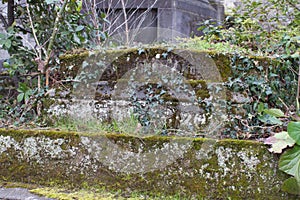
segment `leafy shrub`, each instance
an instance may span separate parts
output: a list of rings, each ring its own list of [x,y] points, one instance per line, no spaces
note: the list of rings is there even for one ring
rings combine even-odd
[[[35,0],[29,0],[22,4],[15,2],[15,7],[14,18],[16,19],[7,30],[5,34],[0,34],[0,46],[9,52],[10,58],[4,64],[10,75],[15,77],[19,83],[19,87],[9,90],[16,95],[8,97],[2,97],[1,103],[7,104],[0,113],[7,113],[6,118],[14,118],[14,121],[19,121],[21,116],[27,116],[29,120],[36,119],[36,115],[41,112],[41,107],[40,103],[49,89],[49,74],[54,70],[60,68],[58,56],[68,50],[81,47],[88,48],[92,47],[99,38],[94,34],[99,34],[99,30],[94,28],[89,22],[86,17],[89,13],[81,13],[82,5],[81,1]],[[18,101],[12,101],[6,98],[14,98]],[[55,82],[56,80],[50,77],[50,81]],[[16,111],[17,115],[11,114]],[[26,41],[27,37],[31,41]],[[36,109],[26,109],[32,107]],[[27,115],[23,113],[28,111]]]
[[[287,113],[292,114],[299,110],[294,100],[297,96],[298,78],[298,71],[300,59],[299,53],[300,41],[300,16],[299,3],[293,0],[281,1],[265,0],[267,1],[242,1],[239,7],[236,8],[230,16],[227,16],[222,24],[218,24],[212,20],[205,21],[199,29],[204,33],[203,39],[211,43],[231,45],[230,50],[223,52],[228,52],[234,55],[231,62],[233,75],[226,84],[228,88],[234,92],[239,92],[244,94],[251,100],[243,105],[246,113],[239,114],[232,110],[233,105],[230,101],[227,102],[229,117],[228,129],[225,130],[225,135],[232,137],[236,137],[257,138],[266,137],[286,127],[286,122],[282,128],[274,124],[269,116],[262,116],[257,112],[259,104],[266,108],[270,108],[274,107],[282,109]],[[260,59],[256,56],[261,56],[266,57]],[[264,59],[268,64],[264,65]]]
[[[290,55],[296,53],[296,49],[299,48],[300,16],[300,8],[299,3],[295,0],[289,0],[277,1],[273,0],[257,1],[252,0],[248,1],[242,0],[239,7],[236,8],[231,15],[226,17],[224,22],[220,26],[213,20],[206,20],[199,29],[203,31],[205,35],[204,38],[211,42],[221,42],[228,41],[232,44],[240,47],[244,47],[256,51],[258,55],[276,56],[276,54],[280,55],[288,53]]]

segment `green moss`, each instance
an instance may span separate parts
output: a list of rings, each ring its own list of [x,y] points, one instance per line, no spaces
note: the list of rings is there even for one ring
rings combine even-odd
[[[103,200],[111,200],[115,199],[113,194],[103,191],[84,190],[74,191],[66,191],[65,189],[53,188],[45,187],[47,188],[42,188],[32,189],[31,192],[36,194],[45,196],[49,198],[53,198],[61,200],[71,200],[75,199],[82,200],[92,200],[96,199]]]
[[[159,194],[167,196],[172,195],[177,195],[188,198],[198,195],[207,199],[221,199],[225,197],[239,198],[264,199],[268,198],[277,199],[297,199],[293,196],[289,196],[279,190],[281,184],[287,175],[277,171],[277,161],[276,156],[272,155],[263,144],[253,141],[231,140],[217,140],[197,138],[162,137],[156,136],[141,138],[128,134],[97,134],[60,132],[54,131],[20,130],[12,130],[0,129],[0,145],[4,145],[5,153],[0,154],[1,171],[0,176],[2,180],[38,184],[48,186],[63,187],[77,191],[84,188],[90,191],[103,188],[107,191],[126,191],[152,195]],[[117,145],[123,152],[129,152],[137,155],[149,152],[156,152],[164,148],[170,148],[174,151],[182,145],[188,147],[184,153],[165,167],[147,171],[143,173],[128,173],[120,171],[116,171],[103,163],[101,159],[97,161],[102,151],[97,148],[108,148],[101,145],[103,140],[110,141],[110,145]],[[57,144],[55,150],[59,146],[64,150],[57,154],[51,153],[51,142],[45,139],[49,138],[53,140],[63,138],[63,143]],[[36,138],[38,143],[32,143],[31,148],[37,148],[40,152],[30,155],[23,142],[28,139]],[[121,151],[119,157],[113,157],[113,163],[124,162]],[[12,138],[5,144],[4,136],[11,136],[18,144],[12,144]],[[174,155],[166,155],[164,163]],[[13,145],[17,145],[19,149],[15,149]]]
[[[84,50],[82,51],[76,51],[69,54],[65,54],[60,56],[60,72],[64,72],[64,74],[61,73],[60,76],[64,76],[61,78],[70,77],[75,77],[78,71],[81,67],[84,60],[89,56],[89,52]]]
[[[169,63],[170,67],[174,67],[171,63],[176,63],[179,67],[180,73],[184,75],[187,83],[191,85],[195,92],[197,98],[205,99],[210,97],[210,93],[207,87],[207,82],[214,81],[228,81],[228,78],[232,76],[231,59],[233,55],[228,52],[223,53],[215,49],[207,49],[209,50],[193,48],[173,48],[162,46],[157,46],[151,47],[147,46],[142,50],[140,49],[144,47],[138,48],[110,49],[105,51],[95,51],[90,53],[82,50],[64,55],[60,57],[62,66],[74,66],[71,71],[67,69],[62,71],[66,72],[67,77],[69,73],[66,71],[70,71],[73,77],[77,74],[84,60],[94,62],[99,60],[107,70],[102,73],[101,80],[109,82],[111,89],[117,83],[121,84],[129,81],[123,77],[127,72],[143,63],[161,62],[164,66]],[[191,65],[197,65],[202,62],[202,61],[208,65],[216,65],[216,69],[200,69],[200,75],[202,70],[218,70],[221,80],[200,80],[198,79],[209,79],[204,73],[204,77],[200,77],[192,72]],[[256,65],[262,65],[265,69],[271,63],[276,62],[269,58],[254,56],[248,56],[252,59],[257,60],[258,64]],[[162,96],[165,102],[173,102],[175,107],[178,101],[183,102],[189,102],[191,99],[177,99],[173,96],[166,94]],[[98,101],[111,99],[111,95],[103,94],[99,92],[96,92],[95,96]],[[232,100],[232,92],[226,89],[226,100]],[[256,70],[252,70],[248,73],[261,73]],[[158,82],[158,80],[150,80],[154,84]],[[240,60],[236,62],[243,62]],[[159,58],[156,57],[160,54]],[[244,109],[238,109],[242,111]],[[233,110],[234,113],[237,110]]]
[[[127,70],[131,69],[135,64],[137,62],[143,62],[147,59],[149,63],[153,59],[162,61],[166,58],[176,60],[180,63],[185,60],[189,62],[190,61],[190,56],[199,54],[200,55],[208,55],[212,58],[220,72],[223,81],[227,81],[228,77],[232,75],[231,69],[231,65],[230,60],[234,53],[232,52],[225,51],[221,49],[201,48],[172,47],[164,46],[144,46],[146,47],[134,48],[112,49],[97,51],[77,50],[79,51],[74,50],[74,52],[68,52],[67,54],[60,56],[61,64],[63,68],[62,71],[66,72],[67,71],[66,67],[73,66],[72,71],[76,74],[78,70],[81,66],[84,60],[89,60],[89,54],[91,58],[97,58],[97,60],[101,60],[105,63],[110,64],[115,66],[120,76],[117,76],[117,79],[122,77],[123,67]],[[272,61],[276,62],[275,59],[258,56],[254,56],[250,55],[245,55],[245,56],[258,61],[264,66]],[[160,59],[155,57],[160,54]]]
[[[116,191],[107,191],[103,189],[89,189],[73,190],[69,190],[65,188],[58,188],[56,187],[52,188],[48,187],[44,187],[42,188],[38,188],[30,190],[32,193],[45,196],[49,198],[54,198],[60,200],[71,200],[76,199],[81,200],[79,199],[86,200],[90,199],[95,200],[93,199],[102,200],[108,200],[117,199],[121,200],[125,199],[136,200],[141,199],[158,200],[162,199],[171,200],[176,200],[176,199],[180,200],[191,199],[186,197],[179,194],[174,195],[170,196],[167,196],[163,194],[149,194],[136,192]]]
[[[24,130],[20,129],[16,130],[12,129],[6,129],[0,128],[0,134],[3,136],[12,136],[18,141],[27,137],[33,136],[34,137],[40,137],[41,135],[55,139],[60,138],[69,139],[71,138],[77,140],[79,139],[79,133],[72,132],[68,132],[53,130],[38,130],[40,129],[32,130]]]
[[[224,82],[227,81],[230,76],[232,76],[231,63],[230,59],[231,55],[229,54],[225,54],[214,52],[209,52],[210,55],[214,61]]]
[[[35,189],[39,187],[40,187],[40,185],[28,184],[29,183],[19,182],[11,182],[1,181],[0,179],[0,188],[25,188],[30,190],[31,189]]]

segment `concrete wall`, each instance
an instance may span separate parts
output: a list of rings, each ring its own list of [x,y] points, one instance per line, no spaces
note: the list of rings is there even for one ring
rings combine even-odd
[[[225,13],[230,13],[233,7],[234,9],[238,4],[240,1],[238,0],[223,0],[224,7],[225,9]]]
[[[134,29],[139,29],[140,34],[144,36],[143,39],[147,42],[153,42],[156,40],[162,41],[171,39],[180,36],[188,37],[193,34],[201,34],[197,30],[199,23],[205,19],[216,19],[220,22],[224,17],[224,8],[221,2],[217,0],[158,0],[144,1],[141,0],[137,1],[125,1],[125,7],[129,18],[134,19],[128,22],[128,26]],[[117,0],[113,0],[111,5],[109,5],[103,1],[98,4],[99,9],[104,12],[108,10],[112,11],[107,13],[107,19],[116,25],[112,28],[113,32],[122,33],[124,36],[125,27],[121,3]],[[147,20],[152,19],[149,23],[146,21],[138,26],[134,25],[139,23],[139,21],[133,20],[142,16],[143,14]],[[140,11],[132,15],[129,13],[136,10]],[[150,27],[155,27],[157,29],[146,29]],[[145,35],[153,35],[151,37],[145,37]],[[135,41],[139,41],[139,37]],[[147,10],[149,7],[153,8]],[[151,34],[149,34],[149,30],[150,30]],[[114,36],[114,33],[110,34]],[[154,36],[155,40],[152,40]],[[115,29],[120,29],[116,31]]]

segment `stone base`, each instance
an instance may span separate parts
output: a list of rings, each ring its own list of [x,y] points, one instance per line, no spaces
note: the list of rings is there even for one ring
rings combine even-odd
[[[0,129],[0,161],[1,165],[0,176],[2,181],[30,183],[49,185],[60,185],[73,188],[92,187],[103,187],[114,190],[122,190],[171,195],[178,194],[182,197],[192,198],[219,199],[229,198],[234,199],[298,199],[280,191],[280,186],[287,176],[278,170],[278,159],[276,155],[269,153],[266,146],[260,143],[251,141],[196,139],[165,137],[155,137],[139,138],[127,135],[117,135],[85,134],[49,131],[19,130],[6,130]]]

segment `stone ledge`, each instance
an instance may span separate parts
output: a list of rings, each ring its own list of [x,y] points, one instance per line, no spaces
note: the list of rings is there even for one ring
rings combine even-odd
[[[114,190],[121,190],[165,194],[180,194],[189,197],[203,197],[207,199],[220,199],[229,197],[235,199],[298,199],[280,191],[281,183],[288,177],[277,169],[278,157],[270,153],[263,144],[253,141],[199,139],[167,137],[159,137],[155,136],[144,138],[140,138],[128,135],[75,133],[50,131],[26,130],[12,130],[0,129],[0,162],[1,167],[0,176],[2,181],[7,181],[49,185],[53,184],[76,188],[88,187],[103,187]]]

